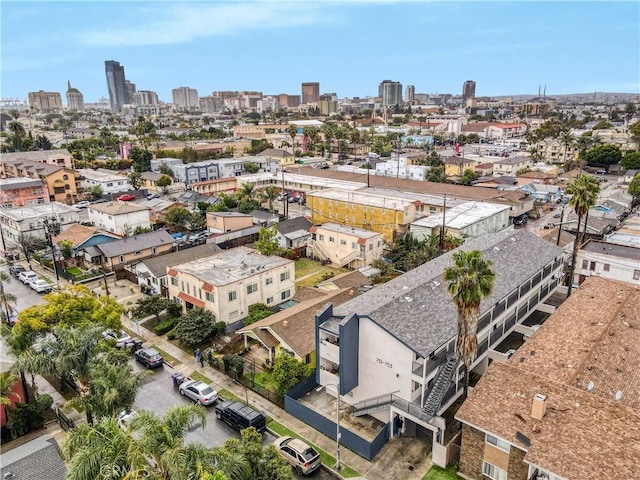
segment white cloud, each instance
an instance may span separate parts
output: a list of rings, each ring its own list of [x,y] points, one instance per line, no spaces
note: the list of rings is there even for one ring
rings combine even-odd
[[[238,4],[234,3],[213,4],[198,3],[182,4],[172,4],[156,3],[153,10],[148,7],[137,10],[122,23],[127,25],[112,24],[107,28],[98,29],[94,28],[79,35],[79,40],[88,46],[97,47],[166,45],[184,43],[200,38],[215,36],[240,34],[244,31],[305,26],[327,21],[331,21],[331,14],[319,3],[293,3],[254,2]]]

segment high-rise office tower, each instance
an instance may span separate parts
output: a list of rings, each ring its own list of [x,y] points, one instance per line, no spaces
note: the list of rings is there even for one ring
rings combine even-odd
[[[149,105],[158,105],[159,101],[157,93],[153,91],[141,90],[135,93],[133,97],[133,103],[138,106]]]
[[[415,99],[415,86],[413,85],[409,85],[406,87],[405,94],[405,101],[406,103],[410,103],[414,101]]]
[[[199,110],[199,103],[198,90],[187,87],[179,87],[172,90],[172,98],[176,109],[183,110]]]
[[[81,113],[85,109],[83,97],[82,93],[76,88],[72,88],[68,80],[68,89],[66,93],[67,103],[67,108],[75,110]]]
[[[315,103],[319,101],[320,93],[320,86],[319,82],[303,82],[301,86],[302,88],[302,104]]]
[[[119,112],[124,104],[128,102],[127,93],[125,86],[125,76],[124,67],[120,65],[117,61],[110,60],[105,62],[105,71],[111,107],[112,112]]]
[[[402,85],[400,82],[389,80],[385,80],[379,84],[379,97],[381,97],[383,106],[391,106],[400,105],[402,102]]]
[[[464,104],[467,100],[475,97],[476,82],[471,80],[466,80],[463,85],[462,98]]]
[[[28,92],[28,102],[31,109],[40,112],[48,112],[61,109],[62,105],[61,96],[59,92],[46,92],[42,90],[36,92]]]
[[[125,99],[125,103],[128,104],[133,104],[134,102],[134,96],[137,92],[136,85],[128,80],[125,80],[125,94],[126,92]]]

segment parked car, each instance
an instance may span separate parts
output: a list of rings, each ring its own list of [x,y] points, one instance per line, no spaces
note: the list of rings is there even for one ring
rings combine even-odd
[[[155,349],[151,348],[144,349],[140,349],[134,353],[135,359],[146,367],[147,369],[156,368],[163,366],[164,361],[162,357]]]
[[[146,197],[147,200],[156,199],[161,197],[161,194],[157,193],[152,193],[154,194],[148,194]]]
[[[90,206],[90,202],[86,201],[82,201],[80,202],[79,202],[72,207],[77,210],[78,210],[86,208]]]
[[[116,331],[112,329],[108,329],[102,332],[102,336],[107,340],[114,340],[116,343],[116,347],[119,348],[125,347],[134,340],[123,330]]]
[[[240,431],[246,428],[253,426],[260,434],[266,430],[266,419],[264,414],[256,411],[250,407],[238,401],[228,400],[217,404],[215,408],[216,416],[218,420],[222,420],[236,430]]]
[[[553,217],[554,218],[561,218],[562,216],[562,214],[560,213],[556,213],[558,214],[554,214]]]
[[[46,280],[37,278],[33,280],[29,283],[29,284],[32,289],[39,293],[49,293],[52,291],[52,287]]]
[[[121,201],[131,201],[136,199],[136,197],[135,195],[127,194],[123,194],[116,198],[116,200]]]
[[[180,385],[179,390],[180,394],[185,396],[193,400],[198,404],[207,406],[216,403],[218,399],[218,394],[212,387],[203,382],[195,380],[187,380]]]
[[[37,279],[38,278],[34,271],[30,271],[32,270],[27,271],[25,270],[18,275],[18,279],[24,284],[28,284],[32,281]]]
[[[301,440],[287,436],[278,438],[274,441],[274,445],[277,450],[296,471],[300,475],[309,475],[318,469],[321,465],[320,455],[316,450]]]
[[[543,229],[551,229],[555,228],[555,224],[553,223],[546,223],[543,227]]]
[[[23,266],[19,265],[14,265],[9,268],[9,272],[12,276],[17,278],[22,272],[26,271],[26,270]]]
[[[118,426],[123,430],[127,430],[128,425],[132,420],[138,416],[138,414],[135,410],[131,409],[132,410],[124,410],[118,414],[117,421]]]
[[[3,255],[8,261],[18,261],[20,256],[18,252],[12,251],[5,251],[4,250]]]

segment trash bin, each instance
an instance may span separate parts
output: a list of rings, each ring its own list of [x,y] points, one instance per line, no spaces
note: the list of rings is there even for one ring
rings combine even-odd
[[[143,348],[142,346],[143,342],[141,339],[135,338],[134,338],[129,345],[129,348],[132,353],[134,353],[139,350]]]
[[[183,383],[184,379],[185,379],[185,375],[178,372],[171,374],[174,388],[178,388],[181,383]]]

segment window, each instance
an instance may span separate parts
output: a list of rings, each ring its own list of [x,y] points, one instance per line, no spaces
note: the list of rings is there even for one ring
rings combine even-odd
[[[266,301],[267,304],[273,303],[273,297],[268,297]]]
[[[205,296],[206,300],[212,303],[214,302],[214,294],[209,292],[206,292]]]
[[[329,242],[333,242],[335,241],[334,237],[329,236],[331,237],[329,237]]]
[[[483,474],[494,480],[507,480],[507,475],[505,471],[485,461],[483,464]]]
[[[357,250],[358,248],[358,246],[356,242],[352,242],[352,249]]]
[[[283,281],[288,280],[290,277],[290,273],[291,272],[287,271],[280,274],[280,280]]]
[[[486,443],[488,443],[506,452],[510,452],[510,444],[492,435],[488,434],[486,434]]]
[[[281,299],[284,300],[290,297],[290,290],[286,290],[281,293]]]
[[[248,285],[247,288],[247,294],[249,294],[253,293],[257,291],[257,285],[255,282],[254,284]]]
[[[596,266],[596,262],[592,261],[591,260],[589,270],[591,271],[595,271]]]
[[[373,249],[373,244],[370,243],[369,246],[369,251],[372,251]]]
[[[174,286],[178,286],[178,282],[177,278],[171,278],[171,284]]]
[[[119,258],[120,263],[124,263],[125,259],[124,261],[124,256],[122,255],[120,255]]]
[[[381,214],[383,214],[383,216],[386,212],[386,210],[385,209],[381,209]]]
[[[606,264],[606,262],[603,266],[603,271],[607,272],[610,271],[610,264]]]
[[[228,295],[229,301],[233,301],[236,300],[237,296],[237,292],[235,291],[230,291]]]
[[[156,255],[156,247],[152,247],[152,255]]]
[[[324,241],[324,236],[323,234],[319,234],[319,239],[320,241]]]
[[[633,275],[633,279],[636,280],[640,280],[640,270],[634,270]]]
[[[268,285],[269,285],[273,283],[273,279],[271,278],[267,278],[265,282],[267,286]]]
[[[181,281],[181,290],[184,291],[185,291],[184,281]]]
[[[347,245],[347,241],[343,239],[341,239],[340,244],[343,245]]]

